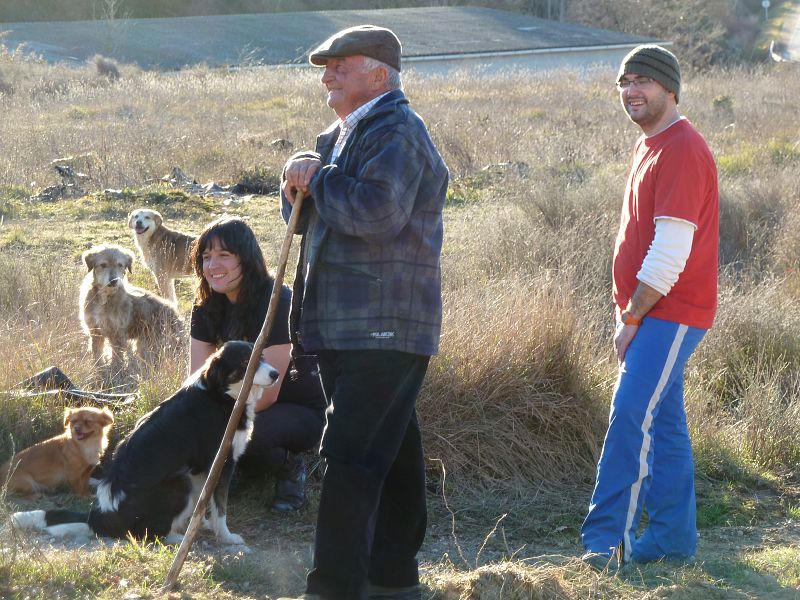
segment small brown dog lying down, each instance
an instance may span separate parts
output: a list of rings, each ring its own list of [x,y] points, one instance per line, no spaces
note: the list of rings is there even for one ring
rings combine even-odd
[[[163,222],[163,216],[157,211],[143,208],[132,211],[128,218],[128,225],[134,232],[134,240],[141,256],[142,261],[152,272],[158,285],[161,295],[173,303],[177,302],[173,279],[195,275],[190,257],[191,247],[197,237],[168,228]]]
[[[0,486],[8,480],[8,491],[22,495],[28,495],[52,492],[66,483],[75,494],[90,495],[89,480],[90,474],[99,461],[108,443],[108,434],[114,421],[112,413],[106,408],[81,407],[83,408],[66,408],[64,418],[65,433],[36,444],[17,453],[0,468]],[[8,476],[9,468],[13,472]]]
[[[118,373],[124,366],[123,355],[128,349],[131,341],[136,341],[136,352],[147,364],[152,364],[163,349],[177,346],[183,333],[183,323],[174,306],[166,300],[146,290],[132,286],[126,281],[126,271],[131,273],[135,254],[122,247],[114,244],[102,244],[93,247],[83,253],[83,259],[89,271],[82,283],[80,297],[81,322],[84,330],[91,339],[91,348],[96,364],[101,360],[106,339],[111,347],[113,372]]]

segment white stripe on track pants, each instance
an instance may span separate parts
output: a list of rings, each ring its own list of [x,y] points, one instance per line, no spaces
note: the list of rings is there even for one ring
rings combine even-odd
[[[596,482],[589,510],[581,530],[581,538],[587,551],[610,554],[624,541],[624,560],[647,562],[663,558],[684,559],[695,555],[697,539],[693,457],[684,408],[683,385],[685,364],[707,331],[664,320],[648,317],[643,322],[626,352],[625,360],[621,366],[612,401],[608,428],[597,470]],[[648,513],[648,525],[638,540],[635,534],[645,505]]]

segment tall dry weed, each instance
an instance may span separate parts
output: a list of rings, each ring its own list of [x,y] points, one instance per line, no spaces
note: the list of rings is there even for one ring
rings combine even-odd
[[[719,445],[729,448],[734,454],[765,468],[792,472],[800,460],[800,355],[800,303],[797,297],[788,296],[784,281],[773,279],[752,284],[748,290],[727,291],[722,294],[719,315],[714,327],[699,348],[694,375],[703,394],[692,394],[693,400],[688,407],[695,438],[700,444]],[[780,315],[780,319],[765,318],[765,315]]]
[[[508,278],[481,283],[446,295],[441,353],[433,362],[418,405],[423,419],[427,455],[443,463],[451,480],[464,487],[459,494],[469,498],[468,487],[478,496],[488,490],[507,500],[530,501],[531,485],[543,494],[570,487],[590,484],[603,432],[603,396],[607,371],[602,364],[608,353],[598,353],[589,322],[572,313],[571,291],[543,278]]]
[[[615,366],[611,360],[610,260],[631,148],[640,131],[624,117],[614,87],[614,71],[535,73],[511,71],[498,76],[469,69],[446,77],[405,73],[406,94],[425,121],[452,172],[446,215],[443,266],[445,314],[441,354],[433,360],[419,405],[429,457],[441,459],[454,485],[449,494],[496,496],[507,506],[523,504],[540,491],[566,489],[587,497],[605,425]],[[246,172],[271,181],[294,150],[313,146],[315,135],[333,120],[315,70],[250,68],[234,73],[200,67],[174,73],[154,73],[121,66],[123,77],[112,83],[87,67],[75,70],[13,59],[13,70],[0,61],[3,79],[15,92],[1,95],[0,200],[11,207],[0,230],[0,324],[0,385],[7,386],[56,361],[83,385],[91,380],[85,345],[77,325],[77,289],[80,278],[74,256],[46,245],[49,258],[30,262],[36,226],[41,215],[59,220],[62,251],[73,234],[131,240],[121,219],[129,205],[98,193],[77,204],[38,205],[18,195],[60,181],[49,162],[58,156],[92,153],[87,191],[149,185],[178,165],[196,180],[228,182]],[[800,285],[792,270],[797,262],[797,113],[800,82],[796,65],[758,66],[685,75],[679,107],[706,137],[719,163],[722,206],[721,300],[718,321],[692,361],[688,381],[690,422],[698,444],[719,442],[736,455],[768,465],[791,466],[800,444],[792,434],[799,395],[796,382],[798,325],[793,312]],[[139,413],[169,393],[186,371],[186,356],[175,356],[159,373],[141,373],[137,382],[144,399],[129,411]],[[275,257],[283,226],[275,203],[252,217],[255,228],[273,233],[264,240]],[[240,210],[208,199],[183,198],[211,213]],[[164,193],[159,210],[175,205]],[[763,319],[765,307],[780,318]]]

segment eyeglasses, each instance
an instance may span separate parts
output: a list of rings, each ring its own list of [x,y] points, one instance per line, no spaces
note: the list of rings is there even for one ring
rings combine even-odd
[[[616,85],[617,89],[621,91],[628,89],[633,86],[639,88],[643,88],[653,83],[655,79],[648,77],[638,77],[632,80],[622,79],[618,81]]]

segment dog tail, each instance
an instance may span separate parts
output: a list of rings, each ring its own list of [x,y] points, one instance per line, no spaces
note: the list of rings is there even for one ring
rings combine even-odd
[[[13,528],[44,531],[56,537],[77,536],[88,537],[94,534],[88,524],[88,513],[79,512],[62,509],[39,510],[16,512],[11,517]]]

